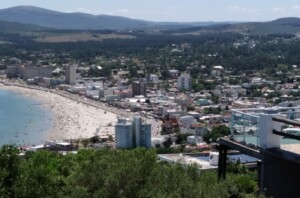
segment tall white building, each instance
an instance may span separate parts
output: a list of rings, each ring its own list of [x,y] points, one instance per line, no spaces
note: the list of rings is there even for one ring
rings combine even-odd
[[[147,147],[147,148],[151,147],[151,124],[143,123],[143,119],[138,114],[134,116],[133,120],[123,118],[119,118],[115,128],[116,132],[116,147],[119,148],[126,148],[143,147]]]
[[[154,74],[150,74],[149,77],[149,79],[150,81],[155,83],[156,82],[160,79],[159,78],[158,76]]]
[[[66,67],[65,76],[66,80],[66,84],[76,84],[76,65],[69,65],[67,66]]]
[[[119,117],[118,122],[115,127],[116,137],[116,147],[119,148],[132,148],[133,146],[133,137],[132,128],[132,124],[131,120],[124,118],[120,118]]]
[[[180,74],[182,75],[178,77],[177,80],[177,88],[180,90],[190,90],[192,87],[192,79],[190,75],[188,74]]]

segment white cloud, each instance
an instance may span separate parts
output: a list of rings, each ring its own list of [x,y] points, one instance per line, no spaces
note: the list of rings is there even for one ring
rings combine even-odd
[[[100,14],[99,11],[94,10],[90,9],[82,8],[84,7],[80,7],[72,10],[68,10],[65,12],[69,13],[78,12],[84,13],[91,14],[95,15]]]
[[[273,12],[285,12],[287,9],[283,7],[275,7],[270,10]]]
[[[83,12],[88,13],[96,15],[104,14],[105,15],[118,15],[125,16],[129,14],[130,14],[130,10],[129,10],[125,8],[124,9],[120,9],[108,10],[93,10],[95,11],[90,10],[80,11]]]
[[[294,5],[289,9],[294,10],[300,10],[300,5],[296,4],[298,5]]]
[[[116,9],[118,10],[113,10],[112,13],[119,13],[124,14],[125,13],[129,13],[129,10],[127,9]]]
[[[70,13],[77,12],[90,14],[95,15],[103,14],[110,15],[125,15],[130,13],[130,11],[129,10],[124,8],[124,9],[107,10],[96,10],[88,9],[81,7],[71,10],[68,10],[65,12]]]
[[[231,6],[226,8],[226,11],[232,12],[236,12],[249,13],[256,13],[260,11],[257,9],[250,8],[238,6],[239,5],[234,5],[236,6]]]

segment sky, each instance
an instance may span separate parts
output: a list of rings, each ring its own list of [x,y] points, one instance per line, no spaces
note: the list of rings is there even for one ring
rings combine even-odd
[[[154,21],[195,22],[204,21],[268,21],[283,17],[300,17],[300,0],[0,0],[0,9],[22,5],[28,5],[35,6],[62,12],[82,12],[96,15],[101,14],[123,16],[136,19],[140,19]]]

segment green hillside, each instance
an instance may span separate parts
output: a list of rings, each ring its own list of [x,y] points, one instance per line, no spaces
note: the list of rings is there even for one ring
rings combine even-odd
[[[5,33],[15,33],[24,32],[28,32],[41,31],[49,29],[47,28],[46,28],[34,25],[29,24],[25,24],[19,23],[14,22],[0,21],[0,32]]]
[[[185,28],[177,30],[173,30],[165,31],[166,33],[181,34],[194,34],[217,33],[221,33],[228,32],[244,34],[255,35],[279,34],[296,34],[300,33],[300,18],[283,18],[268,22],[250,22],[246,23],[230,24],[212,25],[205,27],[197,27]]]
[[[101,197],[105,198],[114,197],[132,198],[181,197],[189,198],[204,197],[258,197],[256,183],[254,179],[255,175],[244,169],[237,174],[228,174],[226,180],[221,182],[217,182],[217,173],[208,171],[200,173],[196,166],[185,166],[173,164],[169,164],[157,161],[157,156],[154,150],[137,149],[135,150],[80,150],[78,154],[69,154],[64,156],[61,154],[43,151],[28,153],[22,158],[17,155],[18,151],[12,147],[5,146],[0,149],[0,197],[7,197],[11,198],[18,197],[51,197],[55,198],[60,197],[75,197],[79,198],[90,197]]]

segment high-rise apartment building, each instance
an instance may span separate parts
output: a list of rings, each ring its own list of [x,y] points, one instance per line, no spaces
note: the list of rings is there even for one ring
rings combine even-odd
[[[116,137],[116,147],[119,148],[132,148],[133,146],[133,138],[132,127],[132,123],[130,119],[123,118],[119,118],[118,121],[118,122],[115,127]]]
[[[141,95],[146,96],[146,83],[141,81],[133,81],[132,84],[132,88],[133,96]]]
[[[145,123],[143,123],[143,119],[138,114],[134,116],[133,120],[123,118],[119,118],[115,128],[116,134],[116,147],[119,148],[126,148],[143,147],[147,147],[147,148],[151,147],[151,124]]]
[[[66,67],[65,76],[66,80],[66,84],[76,84],[76,65],[69,65],[67,66]]]
[[[177,82],[177,88],[180,90],[190,90],[192,87],[192,79],[190,75],[188,74],[180,74],[182,75],[178,77]]]

